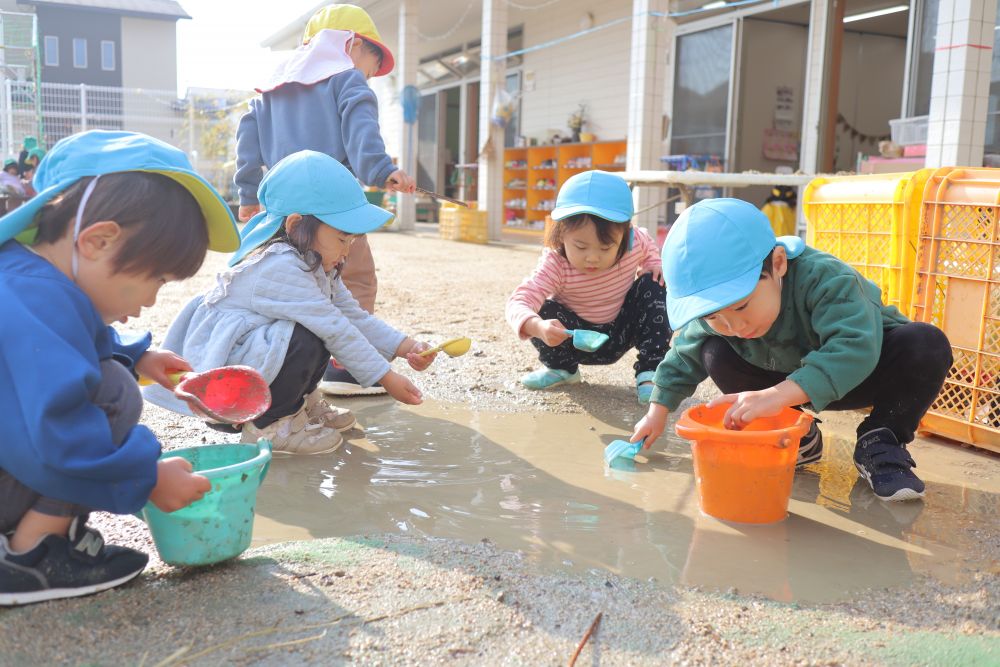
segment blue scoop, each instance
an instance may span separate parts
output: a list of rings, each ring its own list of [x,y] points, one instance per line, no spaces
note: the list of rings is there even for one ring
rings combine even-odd
[[[566,333],[572,336],[573,340],[573,345],[576,349],[587,352],[594,352],[602,346],[609,340],[609,335],[595,331],[578,329],[574,330],[567,329]]]
[[[633,460],[643,446],[645,438],[637,442],[633,443],[626,440],[616,440],[607,445],[605,449],[604,456],[605,462],[610,466],[615,459],[622,458]]]

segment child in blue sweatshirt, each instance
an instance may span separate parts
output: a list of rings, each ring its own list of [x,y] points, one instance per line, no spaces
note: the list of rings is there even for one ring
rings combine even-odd
[[[392,163],[380,134],[377,98],[367,82],[370,78],[390,73],[395,62],[368,14],[358,6],[337,3],[320,9],[311,17],[304,32],[302,45],[276,69],[268,83],[257,89],[261,96],[250,101],[249,111],[242,117],[237,130],[237,169],[235,177],[240,203],[239,218],[245,222],[261,210],[256,196],[264,171],[289,155],[306,149],[325,153],[345,165],[364,184],[407,193],[414,192],[415,181]],[[375,265],[366,236],[360,236],[353,244],[341,275],[345,285],[364,310],[373,314],[377,289]],[[380,384],[365,388],[343,367],[330,367],[319,388],[327,393],[343,395],[385,393]]]
[[[117,586],[137,576],[147,564],[146,553],[104,544],[101,534],[85,525],[91,510],[133,514],[149,500],[164,511],[175,511],[200,498],[211,487],[208,479],[192,473],[190,463],[180,458],[159,459],[161,446],[150,430],[138,424],[143,402],[135,378],[138,373],[169,387],[169,370],[191,367],[174,353],[149,349],[150,335],[124,342],[108,324],[139,316],[142,307],[151,307],[162,284],[189,277],[199,269],[208,248],[230,252],[240,243],[231,212],[213,188],[195,174],[183,152],[144,135],[126,132],[89,131],[62,140],[42,161],[35,177],[38,195],[0,220],[0,590],[0,605],[14,605],[88,594]]]
[[[775,237],[767,217],[748,202],[726,198],[703,201],[686,210],[674,225],[662,250],[669,322],[679,334],[655,373],[650,411],[635,427],[632,443],[644,438],[647,447],[662,433],[667,416],[709,376],[723,393],[709,405],[729,404],[725,417],[726,428],[740,429],[759,417],[773,416],[786,407],[806,406],[816,411],[872,408],[857,428],[854,464],[878,498],[892,502],[923,498],[925,485],[912,470],[916,464],[906,449],[922,417],[936,397],[952,364],[951,348],[943,332],[929,324],[910,321],[894,307],[883,305],[878,287],[837,258],[808,247],[796,236]],[[823,439],[815,424],[799,444],[799,465],[820,459]]]

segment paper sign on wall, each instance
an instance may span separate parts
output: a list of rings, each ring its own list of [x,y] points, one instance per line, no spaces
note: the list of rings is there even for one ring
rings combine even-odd
[[[794,89],[790,86],[777,86],[776,91],[773,127],[780,130],[792,131],[795,130],[794,97]]]
[[[799,160],[799,147],[798,136],[796,132],[772,128],[768,128],[764,130],[763,143],[763,153],[764,157],[771,160],[794,162]]]

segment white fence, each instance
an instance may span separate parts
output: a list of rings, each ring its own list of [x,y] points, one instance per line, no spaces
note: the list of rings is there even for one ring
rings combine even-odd
[[[17,157],[25,136],[37,136],[47,149],[60,139],[74,133],[91,129],[110,129],[143,132],[173,145],[188,153],[197,170],[228,198],[233,199],[232,175],[235,157],[235,127],[252,93],[241,91],[205,91],[180,99],[171,91],[49,83],[42,83],[37,91],[34,83],[5,79],[0,97],[0,149],[6,157]]]

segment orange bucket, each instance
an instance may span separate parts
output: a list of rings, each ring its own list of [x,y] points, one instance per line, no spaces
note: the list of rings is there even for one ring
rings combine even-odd
[[[754,524],[774,523],[785,519],[787,513],[799,443],[810,427],[812,416],[787,407],[775,416],[757,419],[740,431],[725,429],[723,419],[729,405],[721,405],[711,408],[702,404],[687,409],[674,426],[678,435],[691,441],[700,507],[704,513],[722,520]]]

